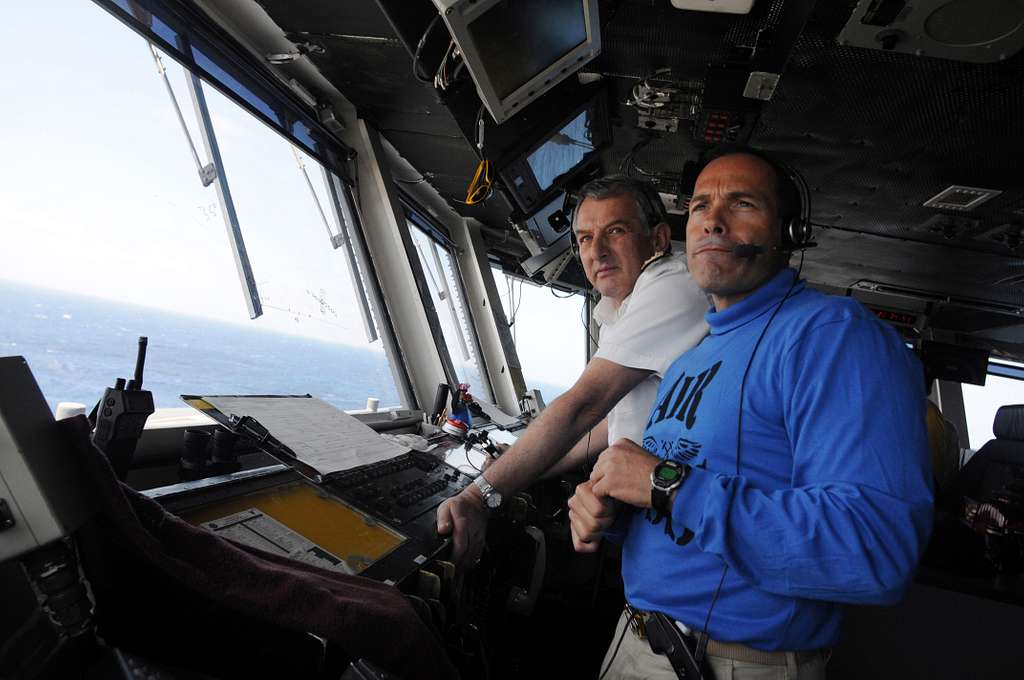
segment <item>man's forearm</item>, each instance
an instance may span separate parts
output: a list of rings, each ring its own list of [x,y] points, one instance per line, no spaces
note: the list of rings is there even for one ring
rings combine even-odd
[[[585,433],[601,421],[605,414],[570,392],[563,395],[550,404],[538,418],[527,429],[515,444],[486,470],[487,480],[504,494],[514,493],[527,486],[563,459],[565,453],[577,443]]]
[[[531,424],[513,446],[486,470],[486,479],[503,494],[515,493],[536,480],[564,456],[581,438],[585,433],[599,423],[626,394],[651,374],[648,370],[625,367],[600,358],[594,358],[572,388],[557,399]]]
[[[562,457],[543,473],[542,478],[551,478],[588,465],[592,466],[596,461],[598,457],[608,446],[608,427],[607,416],[601,422],[581,436],[580,440]]]

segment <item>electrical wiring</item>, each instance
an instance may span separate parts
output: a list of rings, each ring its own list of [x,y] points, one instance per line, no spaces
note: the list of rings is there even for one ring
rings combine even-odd
[[[430,77],[421,71],[420,60],[422,52],[428,38],[442,17],[438,14],[431,20],[417,44],[413,57],[413,74],[416,79],[424,83],[431,83]]]
[[[628,174],[629,169],[633,169],[643,175],[650,177],[657,177],[659,173],[652,173],[641,168],[636,164],[634,160],[636,153],[648,145],[655,139],[655,135],[651,134],[646,134],[639,140],[621,160],[619,166],[619,171]]]
[[[435,88],[442,90],[446,90],[450,84],[448,76],[448,64],[450,59],[459,55],[459,53],[454,40],[451,40],[448,47],[445,52],[435,74],[433,81]]]

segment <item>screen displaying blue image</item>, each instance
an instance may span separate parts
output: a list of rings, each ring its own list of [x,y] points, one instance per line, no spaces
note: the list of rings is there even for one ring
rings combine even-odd
[[[591,109],[586,109],[527,157],[527,161],[542,192],[551,187],[556,178],[571,170],[584,160],[585,156],[594,150]]]

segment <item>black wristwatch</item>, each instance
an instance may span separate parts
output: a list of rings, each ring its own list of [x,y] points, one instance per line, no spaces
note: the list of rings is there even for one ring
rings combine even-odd
[[[656,465],[651,474],[651,506],[660,516],[671,515],[671,498],[673,491],[679,488],[689,475],[691,471],[690,466],[670,460],[662,460]]]

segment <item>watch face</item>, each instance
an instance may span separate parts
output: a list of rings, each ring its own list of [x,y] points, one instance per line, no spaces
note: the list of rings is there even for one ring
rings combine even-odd
[[[489,508],[495,509],[500,506],[502,501],[502,497],[500,493],[496,492],[493,492],[487,496],[485,501]]]
[[[663,487],[667,487],[677,482],[682,476],[682,470],[676,465],[669,462],[661,462],[656,467],[654,471],[653,480],[657,486]]]
[[[663,464],[658,466],[659,468],[656,475],[659,480],[670,483],[679,477],[680,475],[679,471],[674,467]]]

